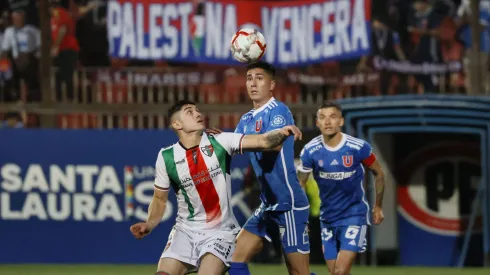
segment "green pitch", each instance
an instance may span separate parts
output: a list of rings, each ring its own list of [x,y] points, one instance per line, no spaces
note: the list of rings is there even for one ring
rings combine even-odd
[[[140,275],[150,275],[155,273],[155,265],[0,265],[0,275]],[[355,267],[352,273],[354,275],[454,275],[458,274],[467,275],[486,275],[490,274],[490,269],[476,268],[457,269],[455,268],[429,268],[419,267],[415,268],[397,267],[379,267],[375,268],[365,267]],[[288,275],[284,265],[250,265],[251,275]],[[326,267],[317,265],[310,268],[318,275],[324,275],[328,274]]]

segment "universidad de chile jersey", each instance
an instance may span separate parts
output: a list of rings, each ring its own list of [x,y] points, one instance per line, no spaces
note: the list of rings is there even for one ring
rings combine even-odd
[[[309,203],[305,193],[302,189],[297,178],[294,162],[294,137],[290,136],[284,142],[280,151],[255,152],[249,152],[249,157],[256,176],[261,186],[261,199],[264,209],[270,211],[287,211],[293,209],[305,209],[309,207]],[[250,111],[242,116],[234,133],[251,134],[260,134],[275,130],[280,129],[287,125],[294,125],[294,119],[289,109],[286,105],[271,98],[268,102],[258,109]]]
[[[320,216],[321,220],[330,226],[338,226],[361,225],[370,224],[369,215],[369,206],[366,199],[363,184],[364,176],[365,172],[362,164],[370,166],[376,159],[372,151],[371,145],[365,141],[342,133],[342,141],[334,148],[328,146],[324,143],[322,135],[316,137],[305,145],[300,155],[300,163],[298,170],[302,172],[313,172],[314,178],[318,184],[320,193],[321,203],[321,212]]]

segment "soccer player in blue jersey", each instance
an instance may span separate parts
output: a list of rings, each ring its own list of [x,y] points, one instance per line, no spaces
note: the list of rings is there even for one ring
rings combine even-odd
[[[262,248],[264,239],[271,240],[267,234],[266,219],[270,219],[278,226],[289,273],[297,275],[310,275],[309,268],[309,247],[308,228],[309,204],[308,199],[297,178],[294,162],[294,138],[288,138],[282,145],[268,152],[250,153],[249,155],[254,171],[261,186],[261,205],[249,219],[238,235],[236,248],[232,258],[232,263],[229,271],[229,275],[250,275],[247,264]],[[275,69],[270,64],[259,62],[247,66],[246,87],[254,108],[242,116],[235,132],[245,134],[258,134],[276,130],[288,125],[294,125],[294,119],[288,107],[284,104],[274,99],[272,92],[275,86]]]
[[[364,165],[375,175],[376,201],[373,210],[373,224],[380,224],[383,220],[382,204],[384,188],[384,174],[381,167],[372,151],[371,145],[365,141],[340,132],[344,122],[341,106],[333,102],[326,102],[318,109],[316,124],[322,134],[305,145],[300,155],[301,162],[298,166],[298,177],[302,185],[306,183],[311,172],[319,186],[321,202],[321,212],[320,216],[322,231],[322,238],[324,255],[330,274],[335,275],[348,275],[357,254],[363,252],[366,247],[366,240],[367,226],[370,225],[369,206],[365,196],[363,184],[365,172]]]

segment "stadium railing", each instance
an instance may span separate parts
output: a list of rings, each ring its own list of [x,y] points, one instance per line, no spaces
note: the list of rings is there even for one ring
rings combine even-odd
[[[23,105],[28,114],[28,127],[64,128],[68,129],[85,128],[119,128],[138,129],[147,128],[151,129],[166,128],[167,124],[166,111],[170,105],[181,99],[193,100],[200,104],[200,109],[205,113],[208,126],[224,128],[233,128],[238,122],[241,115],[251,109],[251,103],[248,98],[245,85],[245,70],[241,68],[194,69],[184,68],[147,68],[136,67],[123,69],[109,68],[81,68],[74,75],[74,83],[75,87],[73,95],[68,95],[65,86],[61,96],[56,96],[54,76],[51,82],[53,87],[48,98],[43,98],[38,102],[29,102]],[[315,108],[321,101],[360,95],[378,94],[371,86],[379,80],[378,73],[341,75],[336,71],[323,67],[318,69],[304,72],[292,70],[278,72],[276,89],[274,95],[277,99],[286,103],[294,113],[297,124],[302,127],[313,127]],[[4,97],[0,96],[0,113],[18,109],[18,103],[2,101]]]
[[[52,87],[48,98],[43,98],[38,102],[29,102],[24,105],[28,114],[27,127],[72,128],[119,128],[138,129],[147,128],[151,129],[166,128],[167,124],[165,112],[171,104],[181,99],[193,100],[200,104],[200,109],[205,113],[208,126],[224,128],[233,128],[238,122],[241,115],[251,109],[245,85],[245,69],[241,67],[230,68],[203,66],[198,65],[191,68],[153,67],[149,68],[135,67],[117,68],[113,67],[95,68],[80,68],[74,75],[74,95],[68,95],[65,88],[61,96],[56,95],[54,73],[51,81]],[[313,65],[301,69],[278,70],[276,79],[277,83],[274,95],[277,99],[288,104],[295,117],[296,122],[299,126],[307,128],[314,127],[314,119],[315,107],[324,100],[403,93],[418,93],[411,77],[392,73],[387,77],[381,72],[373,70],[357,72],[355,63],[345,66],[336,62]],[[0,94],[0,120],[3,113],[18,107],[16,103],[2,101],[6,98]],[[453,93],[459,89],[462,82],[451,82],[457,86],[442,85],[436,93]]]

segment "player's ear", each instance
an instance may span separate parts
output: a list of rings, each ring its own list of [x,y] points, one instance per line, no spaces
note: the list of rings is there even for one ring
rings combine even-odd
[[[343,127],[344,125],[344,119],[342,116],[340,119],[340,127]]]
[[[271,79],[271,83],[270,90],[273,91],[275,87],[276,83],[277,82],[273,79],[272,81]]]
[[[180,120],[174,120],[172,124],[172,127],[176,130],[181,130],[183,128],[182,124]]]

